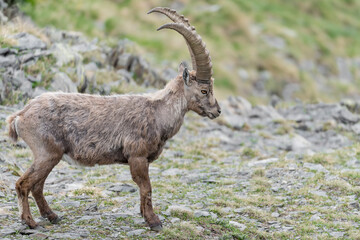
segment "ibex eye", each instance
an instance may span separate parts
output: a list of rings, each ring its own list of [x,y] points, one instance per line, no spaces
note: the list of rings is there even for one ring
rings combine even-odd
[[[205,90],[201,90],[202,95],[203,94],[207,94],[207,91]]]

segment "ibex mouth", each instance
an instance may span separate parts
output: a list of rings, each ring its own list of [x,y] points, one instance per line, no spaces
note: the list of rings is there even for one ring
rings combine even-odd
[[[214,119],[218,117],[220,114],[214,114],[209,112],[208,114],[207,112],[207,116],[211,119]]]

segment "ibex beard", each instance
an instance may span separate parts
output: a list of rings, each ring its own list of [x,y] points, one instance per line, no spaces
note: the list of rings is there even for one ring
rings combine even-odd
[[[179,67],[179,75],[168,83],[166,87],[153,94],[100,96],[84,94],[62,93],[45,93],[30,101],[23,109],[12,115],[7,120],[9,127],[9,136],[15,141],[20,137],[24,140],[33,152],[34,161],[30,167],[19,179],[16,183],[16,191],[18,196],[20,215],[22,221],[32,228],[37,226],[31,215],[27,196],[31,192],[39,209],[41,216],[53,223],[59,222],[58,216],[52,211],[43,195],[43,189],[46,178],[54,167],[65,155],[81,165],[90,166],[121,163],[129,165],[133,181],[137,184],[140,190],[140,212],[152,230],[158,231],[162,229],[162,225],[157,215],[153,211],[151,195],[152,191],[148,172],[150,163],[158,158],[167,140],[175,135],[181,127],[185,114],[191,110],[201,115],[213,119],[219,116],[221,111],[213,92],[213,84],[211,59],[204,43],[185,17],[179,15],[173,10],[166,8],[155,8],[148,13],[159,12],[169,17],[174,23],[163,25],[160,29],[166,28],[175,30],[185,37],[192,59],[193,70],[189,71],[183,62]]]

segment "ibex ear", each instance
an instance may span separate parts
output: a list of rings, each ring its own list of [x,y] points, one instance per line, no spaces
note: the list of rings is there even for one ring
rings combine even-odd
[[[184,80],[186,85],[189,86],[189,82],[190,76],[189,72],[187,68],[185,68],[183,72],[183,76],[182,74],[183,78],[183,80]]]
[[[178,70],[179,74],[182,74],[183,79],[186,85],[188,86],[190,85],[189,81],[190,79],[190,75],[188,69],[187,63],[185,62],[183,62],[179,65]]]

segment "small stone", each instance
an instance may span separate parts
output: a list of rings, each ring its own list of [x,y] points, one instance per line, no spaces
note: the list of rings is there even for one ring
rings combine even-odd
[[[121,185],[115,185],[108,188],[109,191],[118,192],[136,192],[137,190],[136,188],[128,184],[123,184]]]
[[[25,50],[40,49],[44,49],[46,48],[46,44],[38,38],[28,33],[23,32],[12,36],[11,37],[17,40],[17,45],[16,47],[20,49],[18,50]]]
[[[265,166],[271,163],[273,163],[279,161],[279,158],[271,158],[262,160],[258,161],[250,162],[247,164],[249,167],[261,166]]]
[[[246,225],[239,223],[235,221],[229,221],[229,224],[235,227],[239,228],[240,231],[242,231],[246,229]]]
[[[67,207],[73,207],[77,208],[80,207],[80,202],[78,201],[71,201],[67,202],[61,203],[62,206]]]
[[[316,215],[311,216],[310,221],[316,221],[321,219],[320,216],[319,216],[315,214]]]
[[[200,226],[196,226],[197,231],[201,232],[205,229],[204,228]]]
[[[352,129],[354,132],[355,133],[358,135],[360,135],[360,123],[358,123],[354,125],[353,124]]]
[[[3,237],[17,233],[16,232],[16,230],[8,228],[9,229],[1,229],[0,232],[0,237]]]
[[[62,43],[56,43],[52,45],[51,50],[53,55],[57,60],[56,64],[59,68],[60,67],[73,61],[74,62],[79,62],[82,60],[82,56],[78,53],[70,48],[70,46]]]
[[[304,149],[309,148],[312,146],[312,143],[311,143],[303,137],[299,135],[295,134],[291,140],[291,149],[294,151],[299,151]]]
[[[328,170],[324,168],[321,164],[317,164],[309,163],[305,162],[303,166],[306,168],[308,168],[308,169],[320,172],[324,172],[327,173],[328,171]]]
[[[143,224],[145,224],[145,222],[144,218],[135,218],[134,217],[133,222],[138,225]]]
[[[0,68],[4,68],[8,67],[13,66],[16,62],[17,61],[15,56],[13,55],[11,55],[6,57],[0,56]]]
[[[32,234],[29,236],[36,239],[47,239],[49,236],[43,233],[39,232],[38,233]]]
[[[184,172],[183,171],[177,168],[171,168],[173,169],[168,169],[162,172],[162,175],[165,176],[173,176],[180,175]]]
[[[297,169],[297,165],[294,163],[292,163],[288,165],[288,169],[291,171],[295,171]]]
[[[132,230],[134,231],[127,232],[127,236],[131,237],[132,236],[138,236],[145,232],[147,230],[143,229],[135,229],[137,230]]]
[[[360,210],[360,207],[359,202],[355,202],[357,201],[349,203],[349,207],[353,208],[358,209]]]
[[[327,193],[324,191],[318,190],[316,191],[315,189],[314,191],[310,191],[310,193],[318,196],[324,197],[328,197]]]
[[[330,235],[335,238],[340,238],[344,236],[346,234],[343,232],[331,232]]]
[[[339,120],[345,124],[352,124],[356,123],[360,121],[360,116],[355,114],[351,112],[346,108],[344,107],[339,113],[339,117],[338,115]]]
[[[194,216],[197,217],[206,217],[210,216],[210,213],[206,211],[204,211],[198,210],[194,212]]]
[[[280,216],[281,215],[277,212],[273,212],[271,215],[271,216],[276,218]]]
[[[25,229],[18,231],[23,235],[31,235],[39,232],[39,230],[35,229]]]
[[[176,218],[172,218],[171,221],[170,219],[171,223],[174,223],[172,224],[180,222],[180,219],[175,217]]]
[[[72,82],[72,81],[66,74],[62,72],[59,72],[54,75],[53,80],[50,86],[51,90],[55,91],[59,91],[71,93],[75,93],[78,92],[77,89],[76,84]]]

